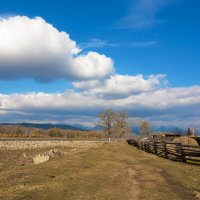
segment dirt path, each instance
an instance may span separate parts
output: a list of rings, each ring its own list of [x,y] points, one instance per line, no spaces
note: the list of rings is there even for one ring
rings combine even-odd
[[[199,198],[197,198],[200,187],[200,168],[197,166],[193,166],[185,164],[173,162],[173,161],[163,159],[139,150],[134,149],[134,156],[131,160],[135,162],[129,170],[130,177],[135,179],[131,181],[134,187],[133,199],[143,199],[154,200],[159,199],[157,200],[163,199],[162,200],[166,199],[181,200],[195,200]],[[196,187],[196,190],[192,190],[192,188]],[[194,180],[194,175],[196,177]]]
[[[173,178],[166,170],[162,170],[161,174],[164,178],[167,184],[167,185],[173,193],[177,194],[178,197],[183,200],[191,200],[195,199],[195,195],[190,192],[192,191],[188,191],[188,188],[187,188],[182,184]]]
[[[137,181],[138,172],[132,168],[129,168],[128,171],[128,176],[130,180],[130,197],[129,195],[128,200],[134,200],[132,199],[138,200],[139,198],[139,196],[141,192],[141,190],[139,186],[138,179]]]

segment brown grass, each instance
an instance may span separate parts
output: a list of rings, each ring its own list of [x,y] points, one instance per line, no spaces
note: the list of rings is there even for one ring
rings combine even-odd
[[[3,168],[0,174],[0,199],[53,199],[87,200],[91,199],[126,200],[142,199],[155,200],[177,200],[181,199],[186,200],[195,199],[195,195],[199,192],[200,186],[200,167],[181,163],[178,163],[163,159],[136,149],[126,144],[120,143],[108,143],[97,148],[75,153],[69,152],[63,148],[63,157],[54,159],[42,164],[38,165],[28,162],[23,166],[19,165],[18,160],[24,151],[21,150],[17,151],[1,150],[0,155],[0,160],[8,155],[12,155],[12,164],[9,168]],[[37,150],[27,150],[27,155],[31,155],[32,151],[39,151]],[[16,164],[13,160],[16,159]],[[9,161],[6,165],[9,166]]]

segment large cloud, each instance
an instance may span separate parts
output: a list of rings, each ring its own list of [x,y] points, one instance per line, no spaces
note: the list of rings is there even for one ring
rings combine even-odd
[[[31,19],[24,16],[17,16],[13,17],[10,17],[6,19],[0,19],[0,80],[6,80],[22,78],[33,78],[40,81],[49,81],[61,78],[66,78],[78,80],[99,78],[111,74],[114,70],[112,59],[96,52],[81,53],[81,49],[79,49],[74,41],[70,39],[69,35],[65,32],[60,32],[54,27],[43,19],[39,17]]]
[[[109,108],[119,109],[124,108],[130,113],[131,117],[144,117],[157,122],[160,124],[172,124],[179,121],[179,125],[186,126],[196,122],[200,128],[199,120],[200,104],[199,106],[200,98],[200,86],[194,86],[192,87],[168,88],[162,88],[146,92],[142,92],[137,94],[132,94],[124,98],[107,99],[95,94],[87,94],[84,92],[67,91],[64,93],[53,94],[47,93],[38,93],[16,94],[5,95],[1,94],[0,97],[1,108],[0,113],[3,121],[10,120],[11,116],[13,121],[33,121],[38,120],[42,121],[61,122],[65,119],[69,119],[64,123],[70,123],[70,118],[78,122],[78,119],[84,118],[88,123],[95,120],[98,113],[104,109]]]
[[[122,98],[135,94],[139,94],[139,93],[152,91],[161,87],[167,84],[167,80],[165,79],[166,75],[152,75],[145,77],[142,74],[133,76],[127,75],[113,74],[115,75],[113,75],[106,79],[100,80],[95,80],[76,82],[73,83],[73,86],[87,93],[94,94],[106,97],[113,98]]]

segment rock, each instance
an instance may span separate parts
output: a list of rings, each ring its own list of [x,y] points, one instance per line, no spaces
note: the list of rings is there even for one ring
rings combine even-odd
[[[39,164],[45,162],[46,162],[50,159],[49,155],[40,154],[38,155],[33,158],[34,164]]]
[[[46,156],[47,154],[50,158],[59,157],[60,157],[60,151],[56,149],[50,149],[47,153],[46,151]]]
[[[51,158],[60,157],[61,155],[60,151],[56,149],[50,149],[50,150],[42,154],[40,154],[36,156],[33,158],[34,164],[38,164],[41,163],[46,162]]]

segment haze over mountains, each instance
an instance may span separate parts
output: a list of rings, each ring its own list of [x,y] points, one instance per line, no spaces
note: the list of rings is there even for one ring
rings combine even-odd
[[[48,123],[44,124],[34,123],[1,123],[0,125],[11,125],[18,126],[31,127],[38,128],[46,130],[53,128],[58,128],[63,129],[67,130],[65,129],[72,130],[85,130],[80,128],[81,127],[76,127],[71,125],[55,124]]]
[[[85,126],[78,124],[70,125],[62,124],[58,124],[46,123],[42,124],[38,123],[1,123],[0,125],[11,125],[18,126],[31,127],[38,128],[46,130],[53,128],[58,128],[68,130],[103,130],[103,128],[101,125],[91,126]],[[153,127],[152,130],[154,132],[160,131],[165,132],[182,133],[184,133],[185,129],[179,127],[173,126],[159,126],[157,127]],[[139,134],[139,127],[135,126],[133,127],[132,128],[132,132]]]

